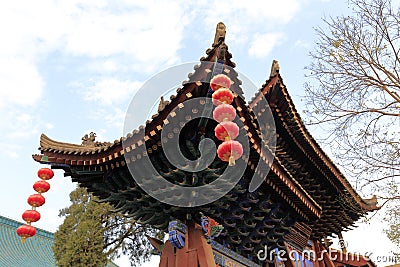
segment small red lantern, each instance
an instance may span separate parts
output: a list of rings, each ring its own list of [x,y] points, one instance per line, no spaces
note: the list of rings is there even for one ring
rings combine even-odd
[[[35,182],[33,186],[33,188],[36,192],[40,193],[44,193],[48,191],[50,188],[50,184],[47,182],[43,180],[38,180],[40,181]]]
[[[38,170],[38,177],[42,179],[43,180],[48,180],[52,178],[53,178],[54,174],[54,173],[51,169],[47,168],[42,168]]]
[[[236,123],[229,121],[224,121],[217,125],[215,129],[215,136],[220,140],[224,141],[228,141],[234,139],[238,136],[239,132],[239,128]]]
[[[41,217],[40,213],[38,211],[34,210],[26,210],[22,215],[22,219],[25,221],[29,224],[29,223],[38,221]]]
[[[243,153],[243,148],[241,144],[237,141],[231,140],[230,141],[226,141],[219,145],[217,152],[218,153],[218,157],[223,161],[229,162],[229,166],[231,166],[235,165],[235,161],[241,157]]]
[[[220,122],[225,121],[233,121],[236,116],[236,111],[234,107],[230,105],[226,104],[222,104],[218,106],[217,106],[214,111],[213,114],[213,118],[220,123]]]
[[[27,201],[29,205],[30,205],[35,208],[38,207],[42,206],[45,202],[45,198],[42,195],[38,194],[34,194],[29,196]]]
[[[229,77],[223,74],[218,74],[212,78],[210,82],[210,86],[213,91],[215,91],[220,88],[222,87],[226,88],[230,88],[232,82]]]
[[[221,88],[217,90],[212,94],[212,101],[215,106],[217,106],[221,104],[231,104],[233,101],[234,96],[231,90],[227,88]]]
[[[22,237],[22,243],[24,243],[25,242],[27,238],[34,236],[36,233],[36,228],[30,225],[23,225],[18,228],[17,228],[16,232],[18,235],[18,236]]]

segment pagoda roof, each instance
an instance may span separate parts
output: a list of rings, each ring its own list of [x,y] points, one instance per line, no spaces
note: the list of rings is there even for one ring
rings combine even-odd
[[[200,60],[200,64],[194,67],[194,71],[171,98],[145,124],[127,135],[111,143],[100,143],[86,138],[82,144],[70,144],[53,140],[42,133],[40,140],[40,155],[33,155],[34,160],[46,164],[51,164],[53,168],[63,168],[66,175],[87,188],[103,200],[112,203],[117,209],[128,213],[143,223],[148,223],[165,230],[167,222],[175,215],[189,210],[159,203],[144,193],[132,178],[127,166],[132,162],[141,160],[142,155],[135,152],[139,147],[146,146],[150,157],[163,157],[161,146],[161,130],[169,114],[183,107],[186,100],[208,95],[208,84],[199,81],[208,80],[216,62],[225,66],[222,70],[233,81],[232,90],[235,96],[234,106],[250,138],[250,153],[248,166],[237,186],[225,196],[213,203],[196,209],[216,219],[220,218],[229,235],[224,237],[230,245],[237,246],[240,242],[242,251],[254,251],[256,246],[264,244],[259,240],[268,239],[269,244],[275,242],[289,233],[289,228],[299,219],[298,230],[309,233],[298,241],[293,234],[292,241],[302,243],[309,238],[321,238],[349,229],[355,221],[368,212],[377,209],[376,199],[366,200],[361,198],[307,130],[297,111],[279,72],[279,68],[274,67],[269,78],[249,103],[245,102],[238,74],[234,71],[235,63],[231,61],[232,56],[223,38],[216,35],[213,45]],[[260,111],[259,107],[262,97],[266,99],[271,109],[276,128],[277,140],[273,159],[270,163],[266,155],[272,151],[267,145],[263,145],[260,134],[260,124],[255,113]],[[263,176],[263,184],[252,194],[247,192],[251,178],[255,173],[258,158],[270,166],[271,171]],[[182,123],[187,121],[191,114],[179,114],[172,119]],[[176,167],[160,162],[171,173],[176,173]],[[227,166],[217,162],[214,167],[218,169]],[[157,183],[157,177],[153,177],[151,182]],[[213,173],[217,169],[208,169]],[[205,104],[200,101],[199,105]]]

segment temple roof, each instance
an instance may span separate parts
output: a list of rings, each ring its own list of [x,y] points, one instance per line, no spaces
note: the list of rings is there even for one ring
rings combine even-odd
[[[20,237],[16,233],[16,229],[23,224],[17,221],[1,216],[0,217],[0,241],[1,245],[0,250],[0,266],[16,266],[35,267],[39,266],[48,267],[55,267],[55,261],[51,247],[53,244],[54,238],[54,234],[38,228],[35,237],[26,239],[28,240],[23,244]]]
[[[16,233],[16,229],[24,223],[16,221],[0,215],[0,266],[5,266],[10,267],[14,266],[33,267],[57,267],[52,249],[54,241],[54,234],[45,230],[36,227],[36,235],[26,240],[25,243],[21,243],[21,238]],[[114,263],[109,261],[105,267],[119,267]]]
[[[347,192],[357,203],[361,208],[367,211],[375,210],[377,206],[376,198],[370,199],[362,199],[359,195],[329,157],[325,153],[320,146],[308,131],[303,121],[298,113],[286,87],[283,83],[282,77],[278,74],[265,82],[260,91],[268,98],[270,106],[275,111],[287,132],[291,138],[302,151],[311,161],[315,160],[314,165],[322,167],[324,173],[327,177],[330,183],[337,188],[339,192],[342,191]],[[255,96],[249,104],[251,108],[257,104],[257,96]],[[279,90],[275,88],[279,86]]]
[[[164,229],[168,220],[190,211],[160,203],[148,196],[136,183],[126,167],[134,161],[142,162],[142,157],[147,156],[164,171],[160,177],[150,177],[148,182],[157,184],[157,178],[172,179],[180,171],[164,160],[165,156],[160,143],[169,141],[161,139],[161,131],[165,123],[187,123],[193,114],[178,114],[172,118],[168,117],[174,110],[183,108],[186,100],[209,95],[209,84],[200,81],[209,80],[217,63],[224,67],[219,70],[233,81],[232,90],[235,96],[233,104],[249,138],[250,152],[248,165],[242,178],[232,191],[214,203],[196,209],[220,220],[230,234],[224,237],[233,246],[240,244],[242,251],[251,252],[267,238],[270,245],[288,234],[295,221],[301,222],[297,226],[298,232],[308,233],[299,239],[297,235],[292,235],[293,242],[303,243],[310,238],[318,239],[338,233],[350,227],[362,216],[368,212],[377,209],[376,199],[364,200],[357,193],[307,130],[297,111],[279,72],[279,65],[274,62],[268,79],[249,103],[245,102],[238,74],[233,68],[236,64],[231,61],[232,57],[224,41],[225,35],[217,30],[213,45],[200,60],[200,64],[195,66],[193,72],[168,102],[162,102],[157,113],[142,126],[112,143],[99,143],[89,136],[84,137],[81,145],[58,142],[42,134],[40,140],[40,155],[32,156],[36,161],[64,169],[65,174],[120,210],[128,213],[142,222]],[[262,142],[260,132],[262,121],[257,120],[257,113],[264,112],[260,103],[264,97],[271,109],[276,128],[276,144],[272,147]],[[260,188],[251,194],[247,191],[252,175],[261,175],[263,182]],[[227,165],[217,160],[206,171],[217,177],[220,170],[225,170]],[[259,172],[256,165],[259,160],[270,166],[271,171],[267,173]],[[144,146],[149,155],[138,154],[137,149]],[[275,150],[272,162],[267,156]],[[204,105],[200,99],[198,106]],[[211,125],[208,130],[213,131]]]
[[[370,199],[363,199],[354,189],[333,162],[322,149],[308,131],[299,115],[284,83],[279,73],[267,80],[260,90],[267,100],[273,112],[277,128],[278,139],[275,154],[275,159],[283,164],[287,170],[307,191],[323,208],[323,212],[320,220],[315,221],[309,224],[314,230],[314,235],[321,237],[325,234],[315,230],[317,227],[329,229],[348,229],[356,221],[367,212],[379,209],[377,205],[376,195]],[[257,101],[261,97],[257,95],[250,101],[249,106],[252,108],[257,105]]]

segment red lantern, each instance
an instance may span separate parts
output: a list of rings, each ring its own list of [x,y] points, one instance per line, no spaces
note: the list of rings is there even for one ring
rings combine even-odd
[[[50,188],[50,184],[47,182],[43,180],[38,180],[40,181],[35,182],[33,186],[33,188],[36,192],[40,193],[44,193],[48,191]]]
[[[215,136],[220,140],[224,141],[228,141],[234,139],[238,136],[239,132],[239,128],[236,123],[229,121],[224,121],[226,122],[222,122],[216,126],[215,131]]]
[[[22,215],[22,219],[28,223],[35,222],[39,220],[41,216],[39,212],[35,210],[26,210]]]
[[[221,104],[231,104],[233,101],[233,94],[230,89],[224,88],[220,88],[213,93],[212,97],[212,101],[215,106],[217,106]]]
[[[230,105],[226,104],[222,104],[218,106],[217,106],[214,111],[213,114],[213,118],[220,123],[220,122],[225,121],[233,121],[236,116],[236,111],[234,107]]]
[[[243,148],[241,144],[237,141],[231,140],[230,141],[226,141],[219,145],[217,152],[218,153],[218,157],[223,161],[229,162],[229,166],[231,166],[235,165],[235,160],[239,159],[242,156],[243,152]]]
[[[218,74],[212,78],[210,82],[210,86],[213,91],[215,91],[220,88],[222,87],[226,88],[230,88],[232,82],[229,77],[223,74]]]
[[[42,168],[38,170],[38,177],[44,180],[48,180],[52,178],[54,176],[54,172],[51,169],[47,168]]]
[[[18,236],[22,237],[22,241],[23,243],[25,242],[27,238],[34,236],[36,233],[36,228],[30,225],[23,225],[18,228],[17,228],[16,232],[18,235]]]
[[[42,206],[45,202],[45,198],[42,195],[38,194],[34,194],[29,196],[27,201],[29,205],[30,205],[35,208],[38,207]]]

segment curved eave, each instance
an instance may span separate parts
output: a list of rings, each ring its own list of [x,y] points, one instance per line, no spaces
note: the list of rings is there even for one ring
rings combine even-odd
[[[146,121],[146,125],[134,130],[125,137],[114,141],[114,143],[99,144],[91,146],[87,146],[56,141],[43,134],[40,136],[40,145],[39,149],[43,155],[33,155],[33,160],[43,163],[52,163],[72,165],[94,165],[105,164],[110,161],[122,159],[124,154],[122,147],[122,141],[126,140],[129,145],[127,150],[133,150],[143,142],[148,140],[162,130],[162,126],[167,115],[180,103],[191,97],[191,92],[196,85],[196,81],[203,80],[212,65],[206,63],[215,61],[219,47],[222,43],[214,46],[206,51],[206,56],[200,59],[201,64],[194,67],[194,73],[188,73],[189,80],[182,83],[182,87],[177,89],[177,94],[170,97],[170,102],[161,110],[152,116],[152,120]],[[231,67],[235,67],[235,63],[231,61],[232,54],[225,50],[225,64]],[[237,77],[233,77],[236,84],[242,83]],[[144,140],[140,140],[140,136],[144,136]]]
[[[255,106],[256,104],[263,95],[269,94],[268,98],[271,108],[281,115],[282,120],[284,124],[295,123],[296,127],[286,127],[293,139],[308,158],[312,162],[329,171],[329,177],[325,177],[331,181],[329,182],[337,188],[338,192],[347,192],[352,199],[357,203],[360,209],[366,212],[373,211],[379,209],[375,198],[368,200],[362,199],[329,157],[325,153],[306,128],[296,109],[285,85],[280,75],[278,74],[267,81],[261,88],[262,96],[260,93],[253,98],[249,105],[251,107]],[[277,107],[285,107],[284,111]],[[289,117],[289,113],[291,117],[289,123]]]
[[[41,155],[32,155],[33,159],[41,163],[49,163],[84,166],[91,165],[97,165],[109,162],[110,161],[121,158],[123,156],[123,152],[121,143],[118,139],[114,143],[110,143],[106,145],[93,147],[74,144],[56,141],[48,137],[43,133],[40,138],[40,145],[39,150],[41,151]]]
[[[191,83],[184,83],[184,87],[177,90],[177,95],[171,98],[171,102],[156,114],[150,120],[146,122],[146,126],[141,126],[125,137],[117,141],[112,145],[101,148],[86,148],[82,146],[55,141],[44,135],[41,136],[41,150],[44,155],[35,155],[34,159],[42,163],[47,163],[83,166],[94,166],[99,165],[106,168],[126,164],[124,155],[143,145],[146,141],[155,142],[158,140],[164,123],[167,117],[176,107],[181,108],[183,102],[192,96],[193,90],[197,86],[195,81]],[[285,200],[297,209],[296,210],[309,220],[320,217],[322,211],[321,207],[287,172],[283,172],[284,167],[279,163],[273,162],[272,169],[280,180],[274,181],[266,180],[278,193],[284,197],[288,195]],[[235,97],[235,102],[242,121],[247,125],[247,130],[251,130],[254,137],[258,136],[254,128],[250,114],[243,98]],[[195,67],[196,72],[188,76],[193,81],[208,74],[210,70],[207,64]],[[237,72],[227,72],[233,81],[232,90],[237,94],[241,94],[240,81],[237,77]],[[213,61],[218,51],[215,47],[206,53],[208,54],[207,60]],[[122,147],[121,140],[125,140],[124,149]],[[225,61],[226,64],[234,64],[230,61]],[[229,55],[227,51],[225,57],[229,59]],[[255,149],[261,152],[256,145]],[[252,138],[251,142],[256,142]],[[265,150],[263,154],[268,154]]]
[[[40,139],[40,145],[39,150],[65,154],[84,155],[99,153],[107,150],[111,148],[120,144],[120,140],[115,140],[114,143],[109,143],[101,144],[90,146],[81,145],[63,142],[57,141],[50,138],[46,134],[41,134]]]

